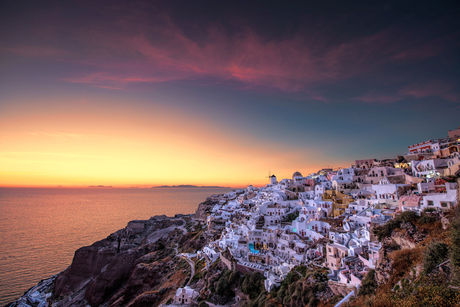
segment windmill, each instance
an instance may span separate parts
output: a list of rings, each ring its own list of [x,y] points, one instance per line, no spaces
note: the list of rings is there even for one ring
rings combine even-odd
[[[268,178],[270,182],[271,174],[271,173],[269,170],[268,175],[268,176],[264,178]]]

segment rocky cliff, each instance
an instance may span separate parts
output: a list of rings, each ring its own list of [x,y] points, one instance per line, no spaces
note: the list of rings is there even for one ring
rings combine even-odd
[[[455,209],[451,212],[428,212],[418,216],[408,212],[402,214],[394,220],[376,229],[382,236],[382,247],[379,252],[379,259],[370,279],[362,282],[359,292],[359,296],[350,302],[347,306],[460,306],[460,259],[460,213]]]
[[[206,201],[199,204],[198,208],[193,216],[193,218],[197,220],[206,221],[207,215],[210,214],[211,210],[215,205],[219,203],[218,200],[212,197],[208,197]]]
[[[221,221],[216,220],[209,222],[209,229],[203,221],[217,202],[209,197],[206,202],[202,203],[194,215],[158,216],[145,220],[130,221],[126,227],[95,243],[77,250],[71,265],[64,271],[41,283],[31,290],[40,289],[40,297],[35,300],[28,295],[24,301],[30,306],[38,306],[38,301],[48,301],[55,307],[85,307],[158,306],[170,304],[177,289],[188,285],[198,292],[197,301],[209,302],[213,304],[260,307],[281,305],[294,307],[313,306],[332,306],[351,290],[346,286],[328,281],[329,269],[313,266],[296,266],[281,283],[280,287],[276,287],[269,292],[265,291],[264,278],[260,273],[237,270],[239,266],[233,266],[232,259],[224,251],[225,261],[221,258],[212,263],[204,258],[198,257],[194,254],[220,235]],[[457,306],[453,303],[460,301],[460,296],[455,279],[460,280],[460,223],[458,212],[452,212],[448,215],[436,213],[426,213],[420,216],[407,211],[388,223],[375,228],[376,234],[381,240],[382,246],[376,268],[364,278],[360,288],[352,289],[359,293],[358,297],[349,302],[349,306]],[[16,302],[11,307],[26,306]],[[428,303],[416,305],[424,300]]]
[[[182,252],[199,249],[208,243],[206,236],[199,231],[202,227],[201,223],[188,216],[179,215],[173,218],[162,216],[153,217],[149,220],[133,221],[129,222],[127,227],[92,245],[80,248],[76,251],[71,266],[57,276],[54,283],[53,296],[51,300],[56,307],[79,306],[105,306],[109,307],[157,305],[172,295],[178,286],[185,285],[184,281],[190,277],[190,269],[187,263],[176,256]]]

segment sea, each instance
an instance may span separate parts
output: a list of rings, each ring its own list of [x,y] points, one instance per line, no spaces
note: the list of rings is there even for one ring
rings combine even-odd
[[[17,299],[27,290],[39,282],[66,269],[70,264],[77,249],[105,238],[119,229],[124,228],[130,220],[147,219],[153,216],[163,214],[170,216],[194,213],[201,202],[205,201],[209,195],[231,192],[230,188],[95,188],[0,188],[0,307]]]

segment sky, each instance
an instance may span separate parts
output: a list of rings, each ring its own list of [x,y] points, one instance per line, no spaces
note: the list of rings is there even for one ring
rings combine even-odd
[[[280,178],[290,178],[296,170],[306,175],[325,167],[349,167],[356,159],[391,158],[407,153],[407,146],[433,138],[447,137],[447,131],[460,127],[460,5],[455,1],[368,1],[347,3],[339,1],[183,1],[7,1],[0,2],[0,167],[0,186],[72,186],[109,185],[122,187],[188,184],[241,187],[250,184],[258,186],[268,183],[268,172]]]

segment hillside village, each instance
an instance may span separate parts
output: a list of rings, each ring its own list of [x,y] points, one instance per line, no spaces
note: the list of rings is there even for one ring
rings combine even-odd
[[[460,168],[460,128],[448,132],[448,137],[431,140],[409,146],[406,154],[395,159],[378,160],[374,159],[356,160],[354,165],[340,169],[322,169],[306,176],[297,171],[289,178],[279,180],[274,174],[270,178],[270,183],[261,188],[250,187],[223,195],[211,196],[212,205],[206,208],[206,214],[199,217],[207,222],[207,232],[217,234],[218,239],[211,242],[198,253],[198,257],[205,257],[208,265],[220,258],[230,269],[242,272],[260,272],[265,277],[264,286],[268,292],[279,286],[293,267],[300,265],[329,269],[328,284],[334,293],[345,297],[345,301],[356,293],[368,271],[376,268],[382,244],[374,234],[373,229],[390,221],[401,212],[412,211],[420,215],[423,211],[437,214],[442,218],[444,212],[454,207],[458,203]]]
[[[260,189],[252,186],[225,194],[211,196],[201,204],[193,215],[177,214],[173,217],[155,216],[147,220],[131,220],[126,227],[91,245],[78,249],[70,266],[58,274],[40,282],[8,307],[52,306],[57,307],[188,306],[248,306],[253,307],[354,306],[460,306],[460,213],[459,209],[460,157],[460,128],[449,132],[449,137],[408,146],[408,153],[395,159],[377,160],[358,160],[348,168],[324,169],[306,176],[297,171],[289,178],[280,180],[274,175],[269,177],[270,182]]]

